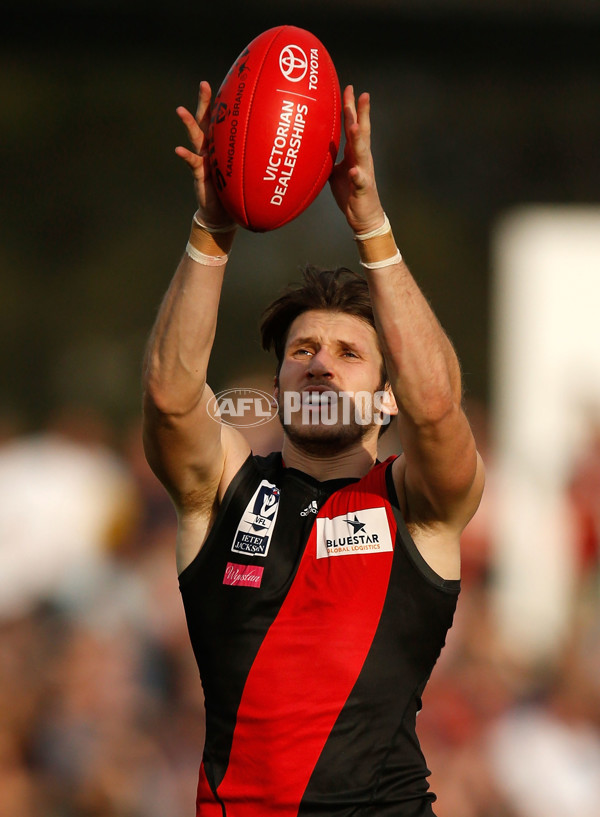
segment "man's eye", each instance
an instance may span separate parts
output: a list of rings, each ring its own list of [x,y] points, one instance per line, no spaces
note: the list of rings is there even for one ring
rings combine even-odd
[[[311,354],[310,350],[303,348],[296,350],[296,355],[305,355],[307,356]]]
[[[358,356],[357,354],[349,350],[346,350],[343,354],[343,356],[348,357],[357,358]]]

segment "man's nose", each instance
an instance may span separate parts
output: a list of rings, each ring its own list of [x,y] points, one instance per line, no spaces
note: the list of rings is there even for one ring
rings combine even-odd
[[[308,370],[309,374],[316,377],[325,377],[329,378],[333,377],[333,361],[330,354],[325,349],[321,348],[312,356]]]

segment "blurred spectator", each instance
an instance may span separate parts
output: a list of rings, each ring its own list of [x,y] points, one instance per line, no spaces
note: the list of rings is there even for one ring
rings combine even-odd
[[[462,590],[454,625],[449,634],[448,642],[434,671],[424,696],[424,707],[417,720],[418,735],[432,771],[430,784],[438,799],[433,809],[439,817],[520,817],[498,784],[486,754],[486,740],[491,724],[512,706],[522,684],[521,668],[511,665],[503,651],[490,612],[485,585],[472,583]]]
[[[568,487],[568,492],[574,509],[579,548],[578,563],[581,579],[594,575],[598,569],[600,554],[600,420],[594,419],[590,425],[589,441],[574,464]]]
[[[86,446],[54,432],[14,438],[0,449],[0,617],[27,613],[40,601],[65,593],[78,592],[77,582],[91,581],[111,550],[123,539],[134,522],[138,507],[134,484],[124,463],[108,448]]]
[[[154,505],[145,490],[147,475],[136,470],[141,443],[132,432],[124,452],[132,457],[130,463],[110,445],[115,436],[99,417],[62,411],[46,432],[28,436],[11,436],[0,449],[0,787],[0,817],[16,817],[101,817],[178,815],[193,796],[203,737],[203,706],[195,663],[188,651],[185,621],[179,598],[173,551],[173,513],[149,511]],[[176,742],[164,726],[168,715],[180,728],[181,740]],[[144,539],[144,551],[130,544]]]
[[[492,771],[499,786],[521,817],[598,817],[600,801],[600,676],[598,672],[598,660],[600,656],[600,631],[597,615],[589,630],[587,624],[579,631],[575,631],[573,641],[565,651],[558,669],[543,680],[543,686],[535,697],[518,703],[500,717],[489,733],[489,758]]]
[[[495,467],[493,454],[490,442],[490,420],[487,406],[481,402],[471,398],[465,401],[466,412],[470,422],[479,452],[485,464],[486,472],[486,481],[485,488],[479,508],[463,532],[461,539],[461,578],[463,589],[467,584],[484,582],[488,579],[492,561],[492,536],[493,512],[495,497]]]

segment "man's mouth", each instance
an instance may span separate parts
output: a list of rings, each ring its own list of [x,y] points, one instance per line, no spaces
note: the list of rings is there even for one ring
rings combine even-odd
[[[329,386],[310,386],[303,390],[302,395],[302,404],[315,406],[320,405],[327,405],[333,403],[338,397],[337,392]]]

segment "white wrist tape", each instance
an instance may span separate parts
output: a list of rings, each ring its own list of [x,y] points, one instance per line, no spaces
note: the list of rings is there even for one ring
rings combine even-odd
[[[194,261],[202,265],[215,267],[224,266],[227,262],[237,227],[233,222],[226,225],[216,226],[209,226],[202,222],[197,211],[194,215],[189,240],[186,247],[186,254]]]
[[[365,268],[373,270],[375,269],[379,269],[396,264],[400,263],[402,260],[402,256],[399,250],[397,250],[395,255],[391,256],[390,258],[378,261],[368,262],[360,261],[361,265]]]
[[[388,217],[384,212],[384,221],[382,225],[378,228],[366,233],[358,234],[354,234],[355,240],[362,241],[382,235],[383,235],[391,231],[391,226]]]
[[[193,260],[198,263],[207,266],[224,266],[228,260],[228,254],[216,256],[208,255],[198,250],[188,241],[186,248],[187,255]]]
[[[193,221],[200,227],[212,234],[228,233],[233,231],[237,229],[237,224],[230,222],[229,224],[220,226],[210,226],[206,224],[200,219],[198,215],[198,211],[197,210],[193,217]]]
[[[402,262],[402,256],[396,246],[390,223],[386,214],[384,212],[384,220],[381,226],[367,233],[355,234],[354,238],[357,243],[361,264],[364,268],[372,270],[379,269]]]

